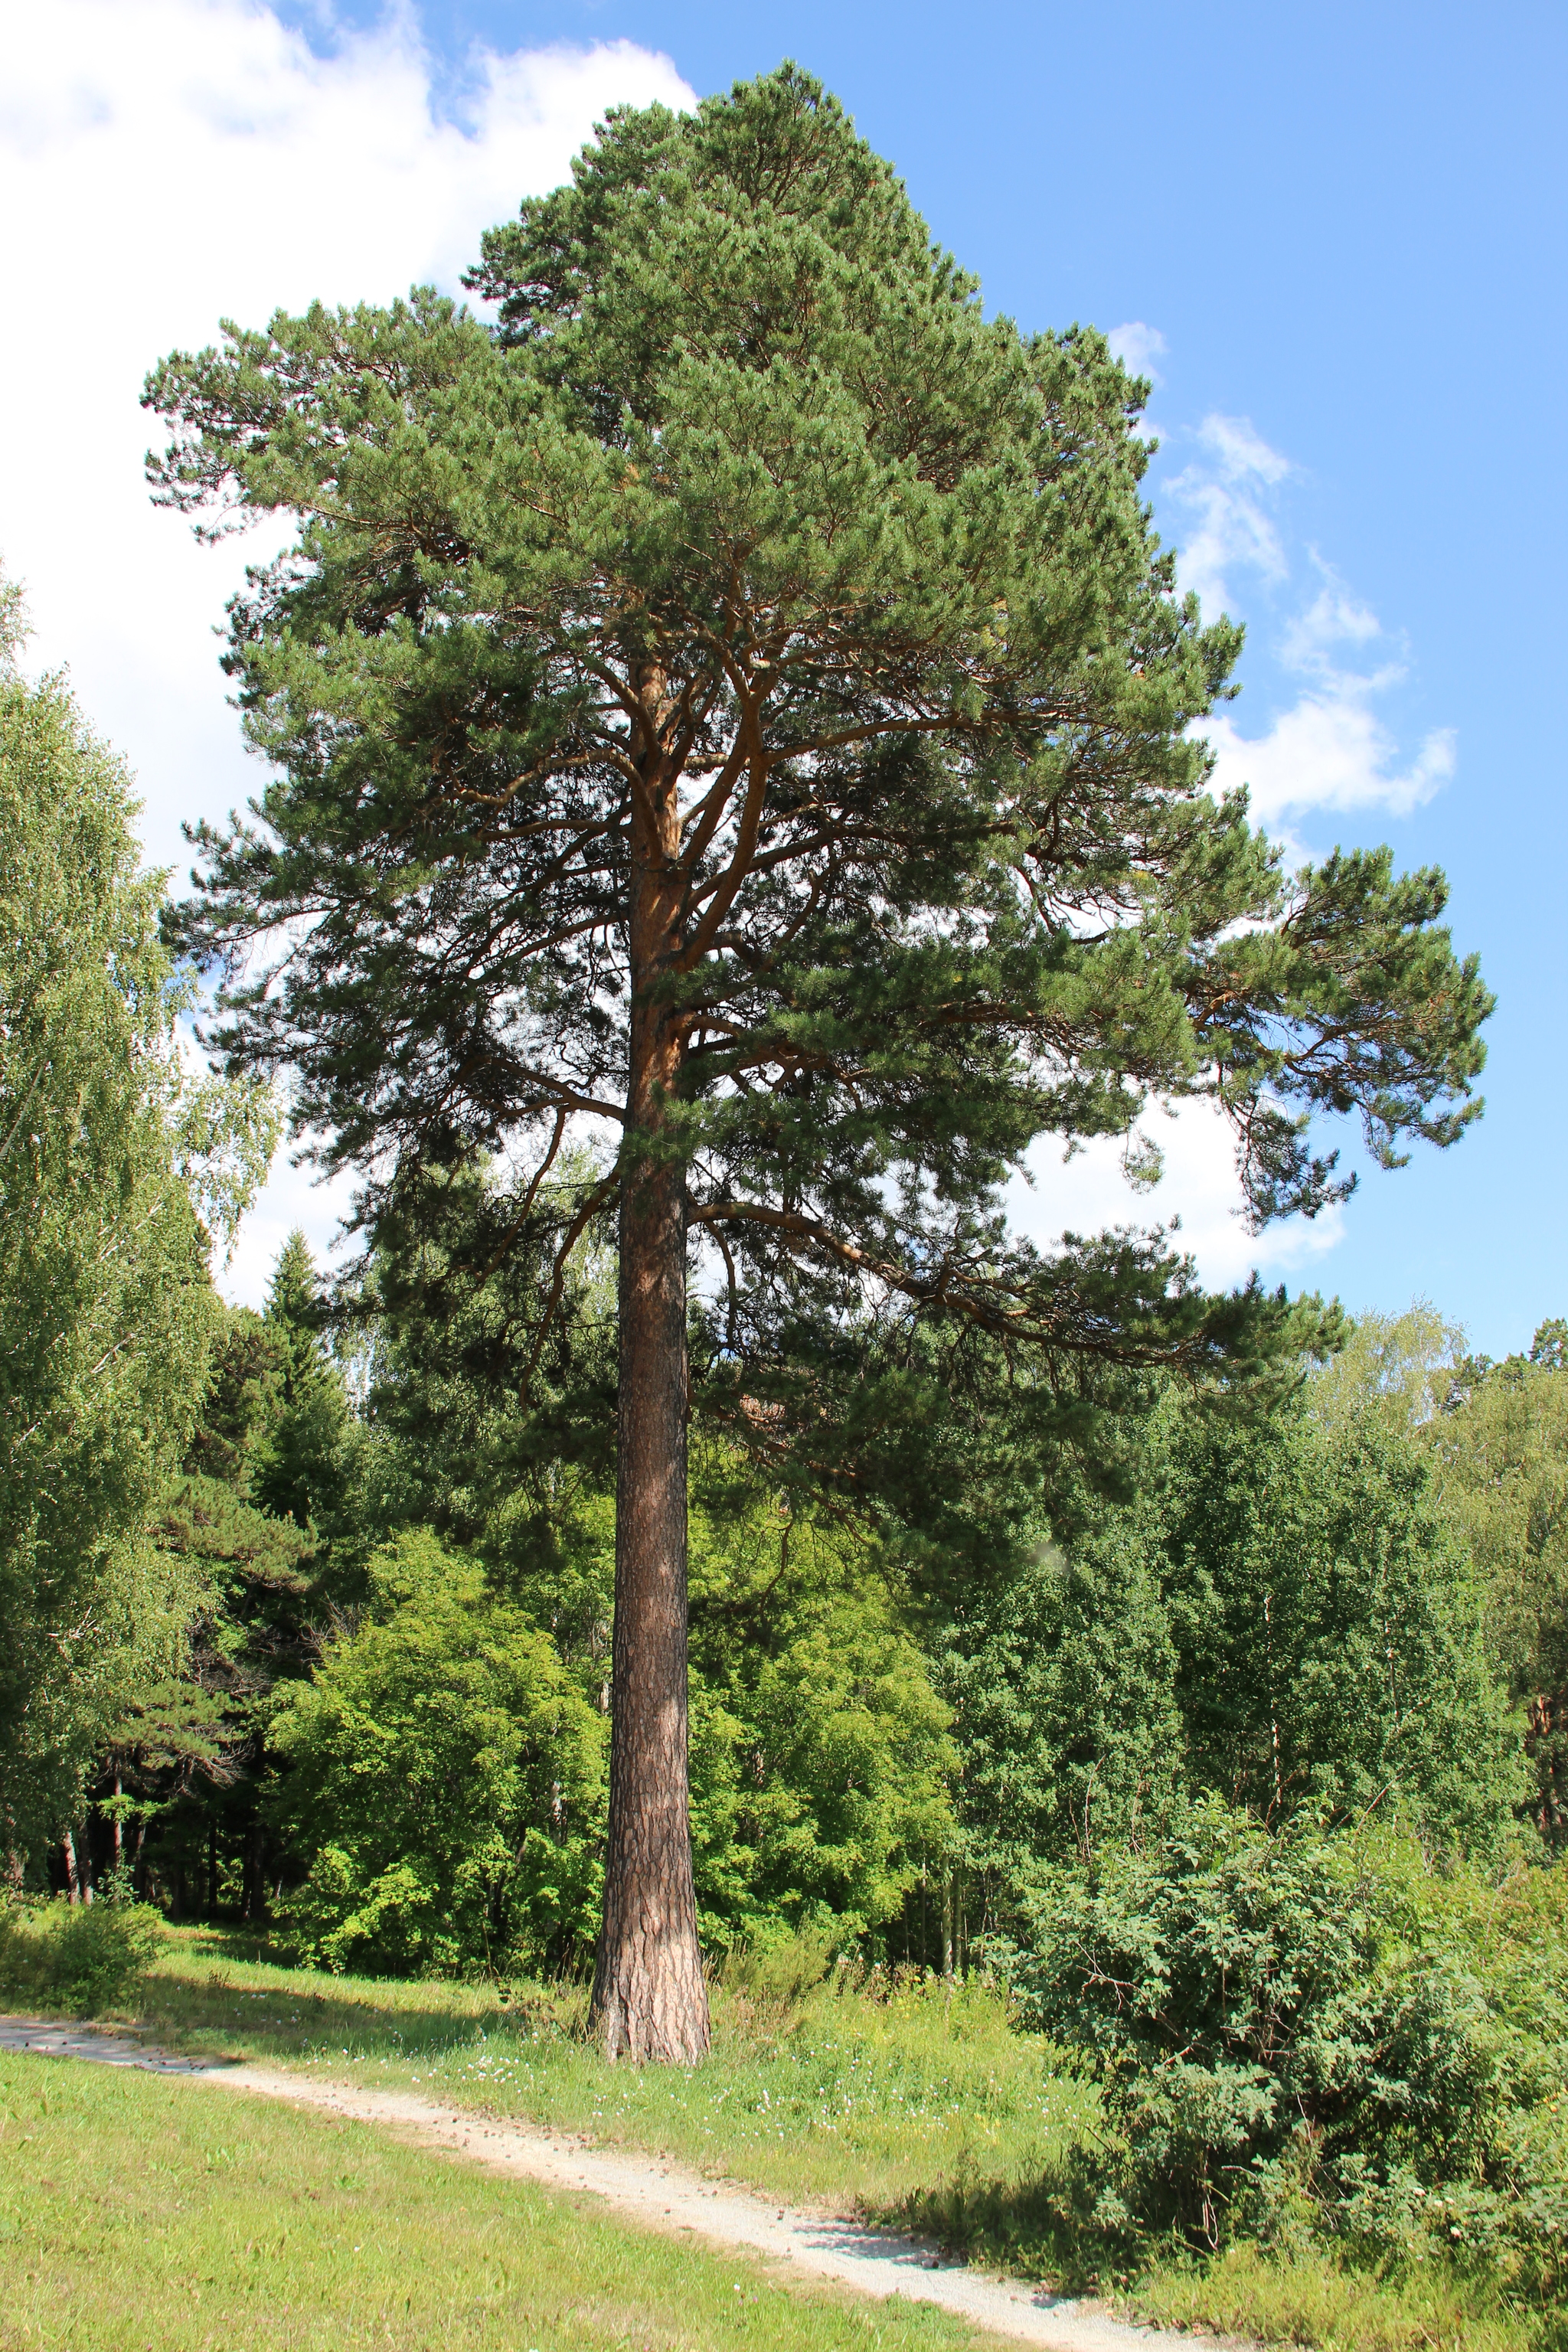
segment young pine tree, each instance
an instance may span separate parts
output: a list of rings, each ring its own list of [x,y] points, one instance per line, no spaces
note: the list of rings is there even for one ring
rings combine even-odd
[[[610,1829],[595,2007],[609,2051],[689,2060],[708,2040],[688,1836],[685,1577],[688,1252],[709,1247],[731,1305],[727,1346],[823,1324],[877,1292],[1053,1349],[1205,1360],[1264,1344],[1268,1302],[1201,1300],[1158,1237],[1077,1246],[1046,1263],[1006,1239],[997,1190],[1035,1138],[1130,1131],[1148,1097],[1210,1096],[1234,1118],[1254,1213],[1314,1209],[1347,1189],[1305,1132],[1313,1108],[1358,1112],[1384,1162],[1414,1134],[1447,1143],[1469,1118],[1487,993],[1438,927],[1443,879],[1354,853],[1289,879],[1236,799],[1215,803],[1189,725],[1226,691],[1238,634],[1179,600],[1139,496],[1141,394],[1093,332],[1022,334],[931,240],[894,174],[812,79],[788,66],[695,111],[615,110],[562,187],[488,236],[471,285],[500,308],[495,328],[426,289],[388,310],[310,310],[158,367],[147,397],[173,425],[157,494],[197,518],[293,513],[300,540],[236,604],[229,657],[255,744],[276,766],[256,823],[201,835],[205,874],[184,937],[231,973],[223,1044],[234,1066],[293,1066],[300,1121],[364,1169],[373,1225],[384,1177],[505,1148],[520,1173],[498,1248],[543,1213],[541,1179],[583,1117],[617,1135],[612,1164],[560,1213],[545,1316],[575,1240],[611,1204],[619,1215],[618,1501]],[[246,951],[270,935],[288,953],[247,975]]]

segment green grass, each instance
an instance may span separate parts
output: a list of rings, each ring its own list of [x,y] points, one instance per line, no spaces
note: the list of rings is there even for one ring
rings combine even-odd
[[[1095,2092],[1069,2077],[1048,2044],[1009,2029],[1002,2001],[987,1989],[905,1986],[883,1999],[825,1989],[787,2005],[715,1988],[713,2058],[700,2069],[607,2067],[583,2032],[584,1996],[536,1994],[505,2001],[490,1988],[336,1978],[240,1958],[236,1942],[189,1931],[170,1937],[138,2003],[139,2022],[181,2050],[270,2058],[386,2087],[410,2087],[500,2115],[538,2120],[682,2160],[705,2172],[743,2179],[774,2195],[889,2215],[940,2180],[1022,2188],[1093,2119]]]
[[[169,1933],[128,2017],[164,2044],[195,2053],[254,2058],[578,2131],[595,2140],[665,2155],[800,2203],[820,2202],[921,2227],[956,2251],[1077,2291],[1098,2287],[1123,2309],[1147,2318],[1340,2352],[1532,2352],[1548,2341],[1486,2293],[1434,2264],[1389,2279],[1309,2256],[1273,2259],[1243,2248],[1213,2263],[1159,2265],[1133,2277],[1099,2279],[1055,2212],[1043,2181],[1077,2137],[1095,2127],[1098,2096],[1048,2042],[1010,2028],[1002,2001],[982,1985],[823,1986],[788,2001],[716,1986],[713,2057],[701,2069],[608,2068],[585,2037],[583,1993],[332,1977],[270,1963],[254,1939],[187,1928]]]
[[[1545,2346],[1557,2352],[1559,2333],[1539,2334],[1485,2295],[1436,2266],[1417,2270],[1399,2279],[1385,2279],[1321,2259],[1267,2257],[1255,2248],[1239,2246],[1205,2265],[1154,2271],[1139,2283],[1138,2304],[1142,2316],[1170,2326],[1201,2326],[1264,2342],[1326,2347],[1328,2352],[1541,2352]]]
[[[335,2352],[349,2347],[456,2352],[742,2352],[765,2346],[769,2352],[946,2352],[993,2340],[926,2306],[868,2304],[776,2284],[760,2263],[617,2225],[569,2199],[426,2154],[371,2127],[312,2116],[210,2085],[39,2057],[0,2055],[0,2343],[6,2352],[64,2345],[99,2352]]]

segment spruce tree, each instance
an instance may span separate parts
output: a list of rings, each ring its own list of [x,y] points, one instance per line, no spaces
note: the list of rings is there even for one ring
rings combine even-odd
[[[307,1529],[329,1515],[340,1496],[342,1481],[342,1455],[349,1408],[342,1376],[323,1345],[318,1280],[305,1234],[296,1228],[287,1238],[277,1261],[268,1292],[264,1326],[278,1356],[279,1408],[258,1450],[251,1478],[257,1502],[266,1510]]]
[[[1439,927],[1443,877],[1356,852],[1289,877],[1237,799],[1215,802],[1190,725],[1227,691],[1238,633],[1180,599],[1140,498],[1142,394],[1091,331],[1029,334],[983,310],[976,283],[933,245],[895,175],[812,79],[788,66],[695,111],[614,110],[563,187],[487,236],[470,285],[499,308],[495,328],[428,289],[389,309],[312,310],[159,366],[146,396],[173,425],[155,491],[210,530],[262,511],[298,517],[299,544],[236,602],[229,656],[253,743],[276,767],[255,821],[198,835],[204,861],[184,940],[229,973],[222,1045],[235,1066],[292,1066],[300,1124],[363,1171],[370,1227],[392,1186],[500,1150],[516,1174],[495,1247],[553,1222],[535,1346],[541,1347],[576,1240],[610,1208],[619,1218],[618,1503],[611,1811],[595,2009],[609,2051],[689,2060],[708,2042],[688,1838],[685,1584],[688,1254],[710,1251],[734,1356],[884,1297],[1048,1349],[1205,1365],[1264,1349],[1276,1310],[1257,1294],[1205,1301],[1160,1236],[1107,1238],[1044,1260],[1007,1239],[997,1191],[1036,1137],[1130,1133],[1147,1097],[1212,1097],[1232,1117],[1254,1215],[1315,1210],[1349,1188],[1307,1131],[1312,1111],[1354,1112],[1386,1163],[1415,1136],[1447,1144],[1470,1116],[1487,993]],[[584,1118],[618,1139],[604,1173],[564,1192],[548,1175]]]

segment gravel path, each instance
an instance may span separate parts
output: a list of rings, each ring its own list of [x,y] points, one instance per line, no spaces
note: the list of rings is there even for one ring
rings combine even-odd
[[[689,2231],[726,2248],[744,2247],[791,2265],[795,2273],[832,2279],[867,2294],[931,2302],[1000,2336],[1067,2352],[1195,2352],[1216,2339],[1137,2327],[1117,2320],[1092,2302],[1058,2297],[1040,2288],[943,2262],[936,2247],[926,2242],[780,2206],[733,2184],[716,2184],[665,2160],[593,2146],[567,2134],[493,2118],[400,2092],[370,2090],[262,2065],[185,2059],[107,2031],[35,2020],[0,2018],[0,2048],[136,2067],[397,2128],[402,2136],[560,2190],[591,2194],[640,2224],[676,2233]]]

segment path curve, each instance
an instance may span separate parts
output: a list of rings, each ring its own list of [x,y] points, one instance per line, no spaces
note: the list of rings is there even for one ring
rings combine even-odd
[[[346,2118],[395,2127],[405,2137],[458,2153],[488,2168],[567,2192],[588,2193],[645,2227],[699,2235],[726,2249],[743,2247],[790,2265],[795,2273],[835,2280],[864,2294],[931,2303],[1001,2336],[1065,2352],[1195,2352],[1221,2339],[1135,2326],[1116,2319],[1092,2301],[1053,2296],[1047,2290],[945,2261],[930,2242],[786,2208],[731,2183],[717,2184],[667,2160],[597,2147],[563,2132],[510,2122],[395,2091],[374,2091],[262,2065],[188,2059],[100,2029],[34,2019],[0,2018],[0,2049],[131,2066],[318,2109]]]

